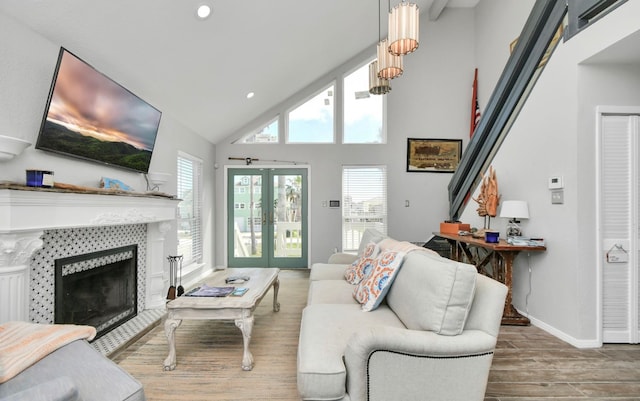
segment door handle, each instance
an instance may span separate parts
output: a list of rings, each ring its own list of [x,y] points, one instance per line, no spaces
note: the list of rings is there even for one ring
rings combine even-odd
[[[274,224],[274,212],[272,211],[270,211],[270,224]]]
[[[263,212],[262,217],[262,224],[265,225],[266,225],[266,212]]]

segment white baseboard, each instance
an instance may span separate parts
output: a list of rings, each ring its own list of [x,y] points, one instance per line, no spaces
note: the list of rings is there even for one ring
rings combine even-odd
[[[579,339],[572,336],[550,325],[531,316],[527,316],[530,320],[532,325],[533,325],[564,341],[577,348],[598,348],[602,347],[602,343],[596,339]],[[518,312],[526,316],[522,311],[518,310]]]

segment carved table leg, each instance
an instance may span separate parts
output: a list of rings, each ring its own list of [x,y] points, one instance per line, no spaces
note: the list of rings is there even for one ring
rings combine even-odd
[[[278,312],[280,309],[280,304],[277,300],[280,282],[279,284],[279,279],[277,276],[276,279],[273,285],[274,295],[273,307],[273,311]]]
[[[246,316],[240,319],[235,319],[235,324],[241,331],[243,335],[243,343],[244,347],[242,365],[242,369],[246,371],[252,370],[254,362],[253,356],[249,350],[249,346],[251,338],[252,330],[254,321],[254,317],[250,314],[249,316]]]
[[[167,357],[164,362],[164,371],[174,370],[176,366],[176,359],[175,336],[175,332],[177,328],[181,324],[182,320],[171,319],[167,319],[164,324],[166,337],[167,337],[169,349],[169,353]]]

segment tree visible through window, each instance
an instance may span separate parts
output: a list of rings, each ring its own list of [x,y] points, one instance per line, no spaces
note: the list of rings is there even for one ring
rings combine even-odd
[[[373,228],[386,235],[387,231],[387,181],[386,166],[343,166],[342,181],[342,250],[346,252],[357,250],[364,231],[369,228]]]
[[[178,237],[178,255],[183,255],[185,265],[202,262],[202,174],[202,161],[196,158],[181,152],[178,157],[177,162],[177,197],[182,199],[178,207],[177,229]]]

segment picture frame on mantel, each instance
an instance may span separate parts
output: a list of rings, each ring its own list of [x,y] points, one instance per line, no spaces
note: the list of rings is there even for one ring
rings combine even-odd
[[[454,173],[460,161],[462,150],[462,140],[456,139],[436,139],[414,138],[407,138],[407,159],[406,172],[423,172]]]

